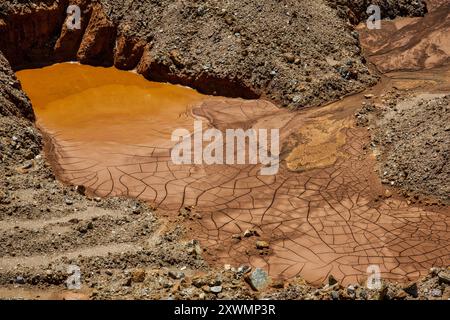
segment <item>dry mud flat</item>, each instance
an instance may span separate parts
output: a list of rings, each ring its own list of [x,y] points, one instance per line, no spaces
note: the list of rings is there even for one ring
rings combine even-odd
[[[447,299],[449,295],[449,271],[445,268],[428,270],[432,266],[447,266],[449,259],[448,208],[433,200],[430,204],[414,202],[397,193],[396,186],[381,184],[374,155],[370,149],[370,135],[367,129],[355,126],[354,115],[367,97],[357,95],[325,107],[294,113],[278,109],[267,101],[249,101],[215,98],[200,104],[191,111],[193,116],[201,117],[220,129],[232,125],[248,127],[271,126],[281,128],[286,160],[278,175],[269,178],[258,176],[258,167],[204,167],[172,169],[168,164],[168,154],[149,155],[147,146],[134,148],[132,155],[144,155],[151,166],[137,169],[141,163],[140,157],[122,155],[122,163],[111,166],[117,175],[99,174],[105,165],[77,168],[97,177],[100,182],[84,181],[88,189],[63,187],[54,177],[40,152],[42,146],[37,130],[28,122],[9,115],[18,113],[17,104],[25,114],[32,109],[7,64],[2,61],[2,116],[2,126],[1,263],[0,278],[2,297],[47,298],[209,298],[378,299],[408,299],[412,298]],[[386,93],[391,88],[401,86],[418,90],[448,90],[448,72],[436,72],[393,75],[368,92],[376,96],[378,105],[395,105],[405,94],[401,92]],[[67,181],[83,178],[68,174],[74,163],[66,160],[81,153],[84,146],[73,148],[59,135],[60,142],[53,144],[66,171],[56,172]],[[384,279],[399,280],[402,284],[385,284],[381,290],[368,290],[355,282],[364,282],[368,263],[379,264]],[[83,290],[77,294],[64,289],[68,265],[78,265],[82,272]],[[94,192],[103,195],[134,195],[159,206],[158,211],[136,201],[110,198],[104,200],[83,194]],[[268,276],[254,269],[259,266],[266,268],[274,280],[263,291],[255,291],[248,285],[267,284]],[[327,284],[315,288],[308,285],[298,275],[312,282]],[[254,267],[250,273],[242,264],[250,264]],[[422,281],[403,283],[421,276]],[[291,278],[285,282],[277,280],[281,276]]]

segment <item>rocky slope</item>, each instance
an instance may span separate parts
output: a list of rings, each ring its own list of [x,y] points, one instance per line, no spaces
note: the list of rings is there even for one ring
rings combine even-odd
[[[380,164],[379,173],[384,184],[398,187],[409,200],[409,202],[420,202],[429,205],[441,202],[446,204],[450,203],[450,163],[449,159],[450,149],[450,117],[449,106],[450,96],[443,94],[424,94],[416,96],[406,95],[400,92],[384,98],[384,103],[378,104],[366,104],[357,117],[367,118],[372,131],[372,144],[376,150]]]

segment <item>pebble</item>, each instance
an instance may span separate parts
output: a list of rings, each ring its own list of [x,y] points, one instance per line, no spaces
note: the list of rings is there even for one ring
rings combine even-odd
[[[442,283],[450,284],[450,272],[444,271],[442,271],[438,273],[439,282]]]
[[[401,291],[394,297],[397,299],[404,299],[406,298],[408,294],[403,290],[399,290]]]
[[[139,282],[143,282],[145,280],[146,274],[145,270],[143,269],[135,269],[134,271],[133,269],[132,275],[131,277],[132,281],[137,283]]]
[[[81,185],[77,185],[75,188],[75,189],[79,194],[84,196],[86,191],[86,188],[85,187]]]
[[[73,203],[74,202],[70,199],[65,199],[66,206],[67,205],[72,205]]]
[[[28,161],[24,163],[21,168],[25,170],[28,169],[32,168],[33,164],[31,161]]]
[[[353,285],[349,285],[347,288],[347,290],[348,294],[352,295],[355,294],[355,287]]]
[[[333,275],[329,275],[328,280],[328,281],[329,286],[332,286],[338,283],[338,282],[334,277]]]
[[[21,276],[17,276],[15,282],[18,284],[25,284],[25,279]]]
[[[247,276],[245,280],[249,283],[253,290],[258,291],[263,290],[270,283],[270,279],[267,272],[260,268],[256,268],[251,274]]]
[[[138,205],[134,205],[132,208],[132,213],[135,214],[139,214],[141,213],[140,206]]]
[[[331,296],[333,300],[339,300],[340,297],[339,292],[335,291],[332,291],[331,294]]]
[[[174,279],[180,279],[185,277],[185,274],[183,272],[173,271],[169,271],[168,274],[168,276]]]
[[[256,244],[256,248],[260,250],[267,249],[269,248],[269,243],[265,241],[257,241]]]
[[[216,286],[210,287],[210,292],[217,294],[221,292],[222,290],[222,286],[218,285],[220,286]]]
[[[292,102],[297,103],[300,101],[301,101],[302,97],[300,95],[296,95],[292,98]]]
[[[194,279],[193,279],[192,283],[195,287],[199,288],[203,287],[206,283],[204,279],[200,278],[196,278]]]
[[[243,235],[248,238],[249,237],[256,236],[259,234],[254,230],[248,229],[244,231]]]
[[[385,198],[389,198],[392,197],[392,192],[388,189],[386,189],[385,192]]]
[[[233,234],[232,237],[234,239],[241,240],[242,238],[243,237],[239,234]]]
[[[412,283],[410,284],[409,284],[403,288],[404,291],[415,298],[419,297],[418,296],[418,290],[417,283]]]
[[[442,295],[442,290],[438,289],[432,289],[431,292],[431,296],[434,297],[441,297]]]
[[[246,265],[244,265],[240,266],[237,270],[237,274],[238,273],[244,274],[247,273],[251,271],[251,267]]]
[[[295,62],[295,58],[294,54],[290,53],[286,53],[283,55],[287,62],[289,63],[293,63]]]

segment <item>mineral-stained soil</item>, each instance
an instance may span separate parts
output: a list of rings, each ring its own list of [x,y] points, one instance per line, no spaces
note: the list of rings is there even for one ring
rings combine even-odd
[[[382,185],[370,144],[371,129],[356,127],[352,119],[365,97],[359,94],[329,106],[296,113],[276,109],[270,102],[219,99],[199,105],[193,114],[207,119],[220,129],[232,124],[258,126],[270,123],[282,127],[286,165],[271,181],[258,179],[257,168],[214,168],[189,172],[192,177],[184,191],[173,194],[158,184],[158,208],[132,199],[98,198],[82,186],[65,186],[56,180],[42,150],[42,138],[32,122],[31,103],[23,92],[8,62],[0,55],[1,162],[0,167],[0,297],[35,298],[174,298],[197,299],[232,298],[323,299],[449,299],[449,224],[448,207],[435,203],[413,203],[399,192],[396,185]],[[123,69],[136,69],[150,79],[188,84],[206,93],[246,97],[265,97],[275,102],[293,107],[315,105],[367,87],[376,79],[363,64],[356,33],[322,1],[280,3],[267,1],[267,8],[256,2],[229,1],[226,8],[222,2],[205,1],[187,2],[145,1],[76,1],[82,8],[82,30],[71,33],[63,25],[67,1],[2,1],[0,48],[15,69],[65,60],[78,60],[85,63],[113,65]],[[383,279],[395,279],[402,284],[384,284],[380,290],[367,290],[364,283],[368,264],[380,265]],[[64,290],[70,264],[81,268],[82,291]],[[261,291],[250,289],[256,266],[270,271],[272,282],[262,273],[268,288]],[[395,3],[387,1],[393,12],[422,15],[423,7],[419,2],[400,1],[400,9],[407,3],[408,10],[394,9]],[[446,73],[423,74],[432,85],[439,80],[448,81]],[[370,92],[379,96],[394,84],[388,79]],[[176,198],[189,193],[185,205]],[[409,85],[410,81],[399,79],[395,85]],[[317,286],[308,285],[300,276],[305,276]],[[416,121],[411,108],[405,115]],[[409,127],[404,124],[402,133],[405,138]],[[381,156],[389,155],[390,149],[386,147]],[[434,100],[427,108],[438,108]],[[311,149],[297,148],[299,142]],[[162,175],[171,175],[172,171],[162,170]]]

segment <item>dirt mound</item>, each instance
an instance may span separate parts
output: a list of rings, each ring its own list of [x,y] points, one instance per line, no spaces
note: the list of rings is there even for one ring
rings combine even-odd
[[[27,96],[22,90],[21,86],[5,57],[4,57],[0,51],[0,116],[13,116],[24,117],[33,121],[34,116],[31,104]]]
[[[385,109],[377,123],[377,133],[373,140],[378,146],[381,155],[380,159],[381,163],[380,171],[383,181],[406,190],[411,195],[424,195],[438,198],[450,203],[450,117],[450,95],[442,97],[425,96],[401,102]]]

